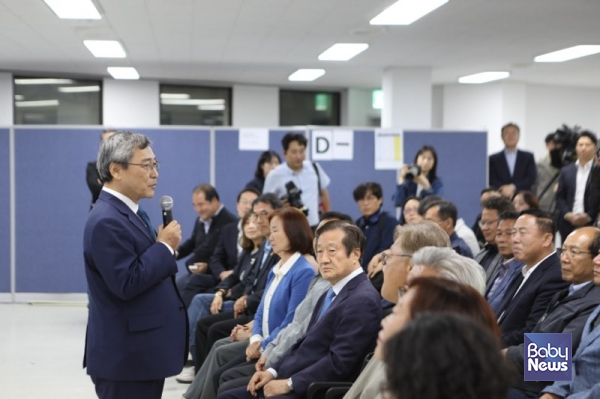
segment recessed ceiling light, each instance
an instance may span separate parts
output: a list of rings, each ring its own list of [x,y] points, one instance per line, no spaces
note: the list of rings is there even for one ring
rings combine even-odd
[[[16,101],[15,104],[16,107],[39,107],[58,106],[60,102],[56,99],[51,99],[53,100],[48,100],[26,101]]]
[[[507,78],[510,76],[510,72],[496,71],[492,71],[488,72],[484,72],[476,74],[464,76],[459,78],[459,83],[472,84],[479,84]]]
[[[93,55],[98,58],[125,58],[126,54],[122,46],[118,41],[110,40],[84,40],[84,44]]]
[[[182,99],[174,98],[168,98],[166,99],[161,99],[161,104],[168,105],[185,105],[198,106],[202,105],[203,106],[208,105],[206,106],[217,105],[224,105],[226,100],[222,99],[189,99],[180,98]]]
[[[319,55],[318,59],[324,61],[347,61],[364,51],[370,46],[364,43],[337,43]]]
[[[101,16],[91,0],[44,0],[45,2],[60,19],[90,19],[94,20],[101,19]]]
[[[313,81],[325,74],[325,69],[299,69],[287,78],[291,81]]]
[[[55,84],[72,84],[75,82],[70,79],[65,79],[43,78],[19,78],[14,81],[16,85],[32,85]]]
[[[131,67],[108,67],[107,70],[110,75],[115,79],[136,80],[140,78],[138,73],[135,68]]]
[[[448,0],[399,0],[386,9],[370,21],[370,25],[408,25],[414,22],[448,2]]]
[[[198,108],[198,110],[205,111],[211,110],[212,111],[221,111],[225,110],[225,105],[223,104],[218,105],[214,104],[216,105],[200,105],[196,108]]]
[[[595,54],[600,52],[600,45],[579,45],[576,46],[553,52],[541,55],[534,58],[534,62],[561,62],[570,60],[591,55]]]
[[[190,95],[186,93],[161,93],[160,96],[161,99],[189,99],[190,97]]]
[[[58,90],[59,92],[68,93],[73,93],[94,92],[99,92],[100,90],[100,86],[95,85],[93,86],[81,86],[63,87],[59,87]]]

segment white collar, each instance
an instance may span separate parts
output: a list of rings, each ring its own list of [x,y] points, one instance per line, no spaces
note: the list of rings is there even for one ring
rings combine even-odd
[[[135,203],[133,200],[121,193],[116,191],[113,189],[108,188],[104,185],[101,190],[105,191],[114,196],[120,200],[136,214],[139,208],[139,204]]]

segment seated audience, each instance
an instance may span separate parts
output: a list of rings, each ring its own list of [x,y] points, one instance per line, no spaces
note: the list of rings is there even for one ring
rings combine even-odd
[[[416,155],[412,166],[419,166],[418,175],[406,165],[402,165],[395,194],[393,198],[397,207],[402,206],[406,198],[412,196],[423,198],[429,195],[443,195],[444,189],[443,182],[437,175],[437,162],[438,164],[437,154],[434,148],[426,145],[420,148]]]
[[[472,287],[482,294],[485,288],[485,273],[480,265],[472,259],[463,256],[456,253],[451,248],[435,247],[425,247],[418,250],[413,256],[412,261],[413,265],[410,269],[407,279],[408,285],[414,279],[418,277],[430,277],[435,276],[444,278],[458,282]]]
[[[409,224],[413,224],[423,220],[422,216],[418,212],[419,206],[421,199],[415,196],[407,197],[402,205],[401,211],[401,215],[399,221],[399,225]]]
[[[594,264],[593,259],[600,249],[600,229],[592,227],[582,227],[571,233],[564,242],[561,254],[562,279],[570,283],[569,287],[556,293],[532,332],[537,333],[571,333],[572,354],[576,353],[581,341],[581,338],[585,323],[592,312],[600,303],[600,287],[594,284]],[[515,365],[515,369],[520,371],[521,376],[516,385],[509,396],[510,399],[527,398],[538,398],[542,389],[551,384],[550,382],[536,381],[523,381],[524,359],[524,344],[506,348],[505,353],[508,360]]]
[[[268,397],[273,396],[304,397],[311,382],[318,380],[350,381],[357,376],[364,358],[373,346],[381,318],[381,308],[379,296],[369,281],[360,265],[359,261],[364,243],[364,235],[356,226],[343,222],[329,222],[318,230],[317,237],[317,257],[323,278],[330,282],[331,287],[319,300],[311,317],[306,334],[298,341],[269,369],[255,373],[247,387],[224,391],[217,398],[251,398],[259,394]]]
[[[480,198],[480,205],[483,209],[483,203],[488,199],[492,197],[501,196],[501,193],[494,187],[489,186],[485,188],[481,191]],[[480,248],[484,246],[486,242],[480,227],[479,223],[483,214],[479,213],[472,227],[472,231],[473,231],[480,245]],[[477,250],[474,254],[478,252]]]
[[[262,193],[266,177],[271,171],[281,164],[281,158],[277,152],[268,150],[261,153],[260,157],[259,157],[253,179],[246,184],[245,188],[252,188],[256,190],[260,193]]]
[[[429,220],[434,222],[449,235],[451,245],[455,252],[469,258],[473,258],[473,254],[467,244],[455,233],[455,227],[458,213],[455,205],[448,201],[438,201],[430,204],[425,212],[424,216],[425,220]]]
[[[516,211],[519,212],[529,209],[540,209],[539,202],[535,194],[530,191],[519,191],[512,197],[512,202]]]
[[[361,229],[366,239],[365,249],[362,255],[361,264],[366,272],[374,255],[378,254],[392,245],[393,241],[394,229],[398,223],[395,218],[382,209],[383,199],[383,193],[381,185],[376,182],[360,183],[353,191],[353,195],[362,216],[356,221],[356,225]],[[383,282],[381,272],[371,279],[375,288],[379,291]]]
[[[192,236],[178,247],[176,253],[176,258],[181,259],[189,256],[185,263],[189,274],[177,278],[177,286],[184,302],[188,308],[194,295],[211,290],[219,280],[219,274],[214,275],[208,264],[218,242],[220,229],[230,223],[237,222],[237,218],[221,204],[218,192],[212,185],[203,184],[194,188],[192,198],[193,206],[199,217],[195,222]]]
[[[558,381],[543,389],[540,399],[585,398],[594,399],[600,397],[600,379],[597,374],[600,369],[600,329],[597,328],[600,323],[600,306],[597,306],[587,319],[584,326],[578,349],[574,354],[572,358],[572,381]],[[596,271],[600,268],[600,254],[596,254],[593,260]],[[600,274],[594,272],[594,285],[600,285]]]
[[[498,310],[499,315],[498,322],[502,332],[502,340],[505,346],[517,345],[524,342],[524,333],[531,332],[541,317],[555,293],[568,286],[566,282],[562,280],[560,260],[554,248],[555,225],[551,215],[539,210],[528,210],[522,212],[515,224],[512,238],[514,258],[524,263],[521,273],[512,281],[505,294],[504,300]]]
[[[504,212],[509,211],[514,211],[514,207],[510,201],[502,197],[493,196],[484,202],[481,220],[478,222],[485,240],[485,247],[473,258],[482,265],[486,271],[492,269],[496,269],[498,264],[502,261],[502,256],[498,253],[498,249],[495,240],[498,225],[499,215]]]
[[[469,316],[494,333],[495,337],[500,335],[496,319],[486,301],[476,289],[456,281],[440,277],[417,277],[408,283],[409,288],[400,290],[401,295],[393,309],[392,313],[382,321],[374,356],[365,367],[360,376],[345,395],[343,399],[381,399],[379,389],[384,381],[384,347],[389,338],[402,329],[412,320],[422,314],[427,312],[440,313],[450,312],[464,314]]]
[[[385,353],[385,371],[386,381],[382,389],[384,398],[397,399],[411,398],[428,399],[444,399],[449,398],[472,399],[505,399],[512,373],[507,368],[498,352],[499,347],[497,337],[485,326],[466,316],[448,313],[444,314],[426,313],[417,317],[401,331],[387,341]]]
[[[502,258],[495,268],[491,268],[486,271],[486,287],[485,296],[497,316],[499,316],[498,310],[504,299],[505,292],[511,283],[521,272],[524,265],[521,261],[514,259],[512,245],[512,236],[514,229],[514,225],[519,215],[518,212],[508,211],[501,214],[500,213],[496,235],[496,241],[498,252]]]

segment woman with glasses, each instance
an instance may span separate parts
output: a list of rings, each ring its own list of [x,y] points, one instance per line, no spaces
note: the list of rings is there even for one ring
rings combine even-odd
[[[264,151],[259,157],[253,179],[246,184],[245,188],[253,188],[257,190],[262,194],[265,181],[267,175],[281,163],[281,159],[278,153],[274,151]]]
[[[429,195],[436,195],[443,196],[444,190],[443,181],[437,175],[437,166],[438,160],[437,153],[434,147],[426,145],[419,149],[411,166],[403,165],[399,172],[398,184],[393,198],[397,207],[402,206],[406,198],[412,196],[423,198]]]

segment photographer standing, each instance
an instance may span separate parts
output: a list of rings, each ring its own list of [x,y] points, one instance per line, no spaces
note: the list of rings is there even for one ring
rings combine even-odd
[[[302,133],[287,133],[282,140],[284,155],[286,162],[279,165],[267,175],[262,193],[273,193],[280,197],[285,197],[291,206],[301,209],[305,207],[308,212],[307,218],[311,228],[319,224],[319,204],[321,204],[323,213],[330,211],[330,202],[327,188],[330,182],[330,178],[318,164],[305,160],[306,156],[307,139]]]
[[[559,212],[558,227],[562,241],[576,228],[587,225],[591,225],[596,219],[600,202],[600,189],[598,179],[600,171],[594,164],[597,145],[596,135],[588,131],[584,131],[579,134],[576,144],[577,161],[562,168],[560,172],[556,197],[556,205]]]
[[[411,196],[415,196],[419,198],[423,198],[430,195],[436,195],[443,196],[443,182],[437,175],[437,154],[433,146],[424,145],[417,153],[415,157],[414,164],[409,166],[403,165],[401,169],[395,194],[393,197],[396,207],[401,207],[406,199]]]

